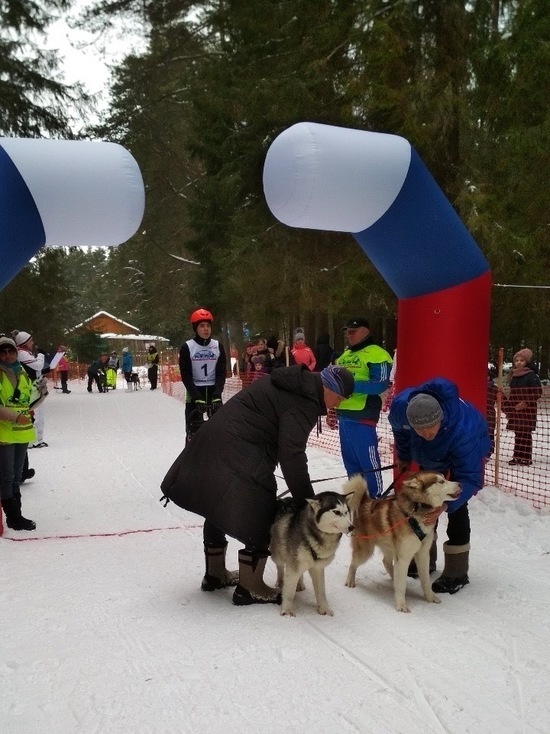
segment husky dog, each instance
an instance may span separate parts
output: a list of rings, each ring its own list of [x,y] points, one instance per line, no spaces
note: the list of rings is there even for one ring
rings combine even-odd
[[[359,474],[350,480],[346,489],[355,493],[350,505],[354,511],[353,518],[355,529],[352,539],[352,557],[345,586],[355,587],[356,569],[368,560],[377,546],[382,550],[385,569],[393,580],[396,610],[402,612],[410,612],[405,599],[407,572],[411,559],[415,559],[425,600],[429,602],[440,603],[440,599],[433,593],[429,576],[429,554],[434,536],[434,525],[425,525],[424,520],[426,514],[459,496],[460,491],[458,483],[446,480],[442,474],[428,471],[419,471],[403,482],[402,490],[396,495],[386,499],[373,500],[368,497],[365,480]]]
[[[141,383],[139,374],[135,372],[132,372],[130,376],[130,380],[128,386],[130,390],[130,388],[135,391],[139,389],[141,389]]]
[[[348,502],[353,498],[353,494],[345,495],[329,491],[318,494],[314,499],[309,499],[304,507],[298,509],[292,500],[280,501],[275,521],[271,530],[271,556],[277,567],[277,586],[282,589],[282,602],[281,615],[295,616],[293,605],[295,593],[304,589],[302,574],[309,571],[312,580],[319,614],[333,616],[326,598],[324,569],[333,560],[342,535],[352,531],[351,511]]]

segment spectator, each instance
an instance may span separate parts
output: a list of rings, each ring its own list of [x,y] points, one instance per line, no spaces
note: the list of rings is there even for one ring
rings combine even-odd
[[[528,466],[532,464],[532,432],[536,429],[537,415],[537,402],[542,394],[542,387],[533,362],[533,352],[529,349],[521,349],[513,357],[512,377],[510,381],[510,391],[505,403],[504,411],[508,420],[507,428],[515,433],[513,457],[508,463],[512,465]]]
[[[256,355],[263,357],[264,366],[263,366],[266,373],[270,373],[272,369],[273,356],[271,352],[268,348],[266,339],[260,338],[257,343]]]
[[[207,309],[198,309],[191,314],[190,320],[195,336],[183,344],[180,350],[179,359],[180,375],[186,389],[185,417],[186,423],[186,443],[188,443],[203,424],[205,415],[213,415],[222,405],[222,397],[226,376],[226,355],[222,342],[211,338],[213,317]]]
[[[253,371],[251,360],[257,353],[257,344],[254,342],[247,342],[241,361],[240,368],[241,381],[244,387],[250,383]]]
[[[28,444],[35,440],[35,430],[31,417],[31,409],[36,408],[47,397],[47,382],[43,376],[33,382],[18,360],[18,352],[15,342],[3,334],[0,338],[0,499],[6,518],[7,526],[14,530],[34,530],[36,526],[35,522],[22,516],[22,504],[20,487]]]
[[[314,356],[316,360],[316,370],[321,371],[332,363],[334,353],[334,349],[330,344],[330,337],[328,333],[319,335],[316,341],[316,344],[313,350]]]
[[[118,356],[116,351],[112,351],[104,367],[105,377],[105,389],[110,388],[114,390],[116,389],[117,376],[117,372],[119,368],[119,361]]]
[[[253,370],[254,370],[251,376],[251,383],[262,377],[269,374],[266,368],[265,363],[265,359],[264,355],[256,355],[251,359]]]
[[[33,337],[28,332],[22,331],[17,331],[14,338],[18,351],[18,360],[33,382],[49,371],[49,366],[45,361],[45,354],[40,352],[35,353]],[[34,441],[29,443],[29,449],[48,447],[48,443],[44,439],[44,425],[45,421],[43,408],[37,407],[33,412],[34,425],[36,437]]]
[[[266,342],[267,347],[272,356],[271,366],[272,370],[281,367],[293,366],[296,363],[291,353],[284,340],[280,339],[276,335],[272,335]]]
[[[348,320],[344,329],[349,346],[336,361],[338,365],[344,366],[353,374],[355,381],[355,390],[351,397],[340,404],[335,416],[329,414],[327,421],[329,426],[335,428],[338,422],[342,457],[348,475],[362,474],[366,480],[370,497],[376,498],[383,492],[383,486],[376,428],[380,415],[382,405],[381,394],[387,389],[392,362],[391,356],[381,347],[376,345],[370,333],[369,323],[366,318],[359,317]]]
[[[436,378],[415,388],[409,388],[397,394],[392,403],[388,418],[394,435],[399,473],[407,471],[413,461],[422,469],[440,472],[460,484],[461,494],[457,499],[430,513],[430,520],[435,523],[442,511],[448,512],[447,541],[444,545],[445,566],[441,576],[431,585],[434,592],[454,594],[469,582],[470,522],[468,508],[468,500],[483,487],[484,464],[490,450],[490,441],[486,419],[474,406],[460,398],[457,386],[451,381],[441,378]],[[431,556],[431,570],[435,570],[436,541]]]
[[[95,380],[98,392],[102,393],[106,391],[105,382],[105,370],[108,359],[108,354],[102,354],[100,358],[91,363],[87,369],[88,381],[87,391],[92,394],[92,385]]]
[[[331,366],[321,373],[311,373],[302,364],[287,368],[279,368],[235,395],[220,412],[212,417],[178,457],[161,484],[164,495],[183,508],[205,517],[203,535],[206,569],[201,588],[208,591],[238,584],[233,596],[233,604],[240,605],[275,603],[279,591],[264,584],[263,574],[269,551],[270,529],[275,516],[277,484],[274,474],[278,462],[293,499],[300,504],[315,496],[307,468],[306,446],[309,435],[319,417],[353,392],[353,378],[347,370]],[[226,534],[238,539],[246,546],[239,553],[239,572],[228,572],[225,566]]]
[[[128,347],[124,347],[122,350],[122,370],[125,380],[127,384],[127,389],[130,390],[131,388],[131,384],[133,364],[133,357]]]
[[[60,376],[61,386],[62,392],[69,395],[71,391],[68,388],[68,376],[69,364],[65,356],[68,350],[66,346],[60,345],[57,352],[63,352],[63,355],[58,362],[57,367]]]
[[[316,364],[316,360],[313,352],[306,344],[304,331],[300,326],[295,330],[294,337],[294,344],[291,352],[296,364],[304,364],[311,371],[315,370]]]
[[[157,350],[154,345],[150,345],[146,356],[148,367],[148,377],[150,384],[150,389],[154,391],[157,387],[158,377],[159,355]]]

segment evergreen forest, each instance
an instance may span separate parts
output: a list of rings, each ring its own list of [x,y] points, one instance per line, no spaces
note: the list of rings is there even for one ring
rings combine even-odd
[[[138,234],[116,249],[46,248],[0,293],[0,329],[32,331],[44,347],[65,343],[64,332],[102,309],[150,334],[166,336],[176,348],[190,334],[189,313],[204,306],[215,314],[214,332],[242,351],[243,342],[256,335],[290,337],[296,325],[303,326],[310,346],[325,331],[336,348],[342,348],[342,324],[352,316],[368,316],[374,338],[392,351],[396,340],[396,298],[349,234],[292,229],[279,223],[267,208],[262,189],[262,167],[269,145],[286,127],[303,120],[401,135],[413,145],[489,260],[493,274],[490,361],[502,345],[508,359],[522,345],[534,349],[543,377],[548,377],[550,353],[550,116],[550,0],[209,0],[90,0],[75,11],[69,0],[3,0],[0,4],[0,134],[6,136],[102,138],[128,147],[141,168],[146,188],[146,213]],[[62,84],[56,54],[45,50],[43,38],[52,19],[71,11],[75,27],[87,27],[101,37],[121,25],[143,36],[142,52],[128,55],[112,71],[109,108],[99,123],[74,128],[74,110],[92,121],[93,102],[79,85]]]

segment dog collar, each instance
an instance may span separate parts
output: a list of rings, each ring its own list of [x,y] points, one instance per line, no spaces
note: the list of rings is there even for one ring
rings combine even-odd
[[[318,560],[318,556],[316,552],[311,545],[309,547],[313,560],[316,561]]]

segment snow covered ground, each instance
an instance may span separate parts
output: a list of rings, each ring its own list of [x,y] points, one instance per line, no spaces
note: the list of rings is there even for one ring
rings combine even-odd
[[[473,528],[470,585],[438,606],[423,602],[418,581],[408,580],[412,614],[400,614],[393,609],[391,585],[377,556],[359,570],[357,589],[343,587],[350,551],[345,537],[334,562],[327,570],[327,594],[336,616],[323,618],[316,613],[311,585],[297,597],[297,618],[280,618],[278,606],[233,607],[230,589],[206,594],[199,589],[203,571],[201,519],[170,504],[165,509],[159,501],[161,479],[183,446],[183,404],[156,391],[125,392],[122,387],[106,395],[86,393],[84,384],[74,382],[70,396],[54,390],[44,406],[48,447],[29,452],[37,477],[23,485],[24,514],[37,522],[35,533],[6,531],[0,541],[1,576],[0,587],[0,731],[4,734],[145,733],[308,732],[522,734],[550,731],[550,515],[489,487],[470,503]],[[308,456],[313,479],[343,475],[340,459],[311,448]],[[340,480],[314,485],[319,489],[339,489]],[[234,568],[238,544],[231,541],[228,555]],[[270,563],[265,577],[273,583],[276,568]]]

